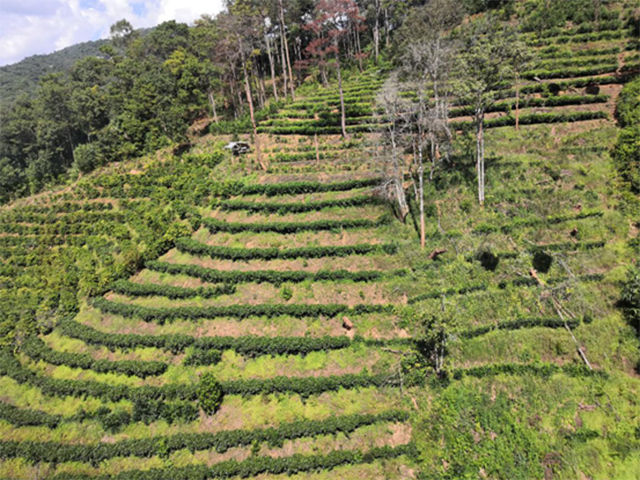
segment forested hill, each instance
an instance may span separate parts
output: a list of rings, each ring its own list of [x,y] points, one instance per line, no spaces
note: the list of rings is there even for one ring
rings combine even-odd
[[[6,107],[12,104],[17,97],[22,94],[33,96],[39,84],[40,79],[47,74],[65,72],[69,70],[76,62],[87,57],[95,57],[100,55],[99,47],[109,42],[106,40],[98,40],[76,44],[50,54],[29,56],[17,63],[0,67],[0,107]]]

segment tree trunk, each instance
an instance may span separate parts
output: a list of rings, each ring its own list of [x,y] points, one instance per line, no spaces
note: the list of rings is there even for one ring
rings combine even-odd
[[[280,14],[280,19],[281,27],[285,50],[286,60],[289,75],[292,100],[295,101],[295,87],[290,58],[288,43],[286,39],[285,21],[284,14],[284,9],[283,0],[279,0]]]
[[[519,107],[520,91],[519,80],[519,76],[516,76],[515,89],[516,87],[516,103],[515,108],[516,106],[515,121],[515,127],[516,131],[519,131]]]
[[[288,94],[288,75],[287,70],[285,52],[285,42],[284,33],[281,25],[280,44],[280,56],[283,74],[283,96],[285,100],[287,100]]]
[[[385,18],[385,41],[386,47],[389,47],[390,43],[390,28],[389,21],[388,8],[384,8]]]
[[[360,38],[360,34],[357,28],[358,27],[354,27],[356,30],[356,53],[358,60],[359,68],[362,73],[363,70],[362,55]]]
[[[242,63],[245,82],[245,89],[250,112],[250,117],[253,129],[255,146],[256,148],[256,154],[258,162],[265,172],[267,170],[267,165],[263,161],[261,152],[260,148],[260,144],[254,112],[253,102],[249,80],[249,78],[245,62]]]
[[[480,205],[483,205],[485,200],[485,181],[484,148],[484,112],[482,112],[477,114],[476,119],[476,143],[477,163],[478,185],[478,197]]]
[[[340,98],[341,114],[341,129],[343,138],[347,138],[346,123],[346,116],[344,96],[343,89],[340,64],[339,55],[337,51],[336,56],[336,61],[338,81]]]
[[[215,123],[218,123],[218,118],[216,109],[215,98],[212,91],[209,91],[208,96],[209,101],[211,106],[214,120]]]
[[[423,158],[422,147],[418,148],[419,155],[418,176],[419,184],[418,189],[419,199],[420,221],[420,233],[421,249],[424,249],[426,244],[426,226],[425,215],[424,192],[424,165]]]
[[[397,145],[395,135],[395,126],[390,126],[390,135],[392,147],[392,165],[394,178],[393,185],[401,219],[404,222],[409,211],[403,185],[403,174],[400,169],[397,153]]]
[[[271,50],[269,38],[265,30],[265,40],[270,68],[271,79],[274,98],[277,102],[279,99],[275,75],[275,67],[273,57]]]
[[[376,0],[375,7],[375,22],[373,32],[374,49],[375,61],[377,65],[379,58],[380,30],[380,0]]]

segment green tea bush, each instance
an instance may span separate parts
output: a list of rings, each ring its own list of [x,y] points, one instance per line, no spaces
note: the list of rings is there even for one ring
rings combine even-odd
[[[8,422],[15,426],[45,426],[49,428],[55,428],[60,422],[62,418],[60,415],[52,415],[41,411],[28,409],[19,408],[13,405],[4,402],[0,402],[0,419]]]
[[[560,373],[575,377],[591,377],[595,376],[606,377],[607,375],[604,371],[590,370],[586,365],[567,365],[561,366],[551,363],[543,363],[523,364],[507,363],[505,364],[490,364],[477,367],[454,369],[451,376],[454,380],[459,380],[466,376],[480,378],[502,374],[513,375],[536,376],[546,378]]]
[[[179,251],[198,256],[207,256],[212,258],[238,261],[261,260],[290,259],[306,258],[341,257],[356,255],[382,254],[391,255],[397,253],[397,246],[393,244],[374,245],[370,244],[360,244],[344,246],[305,247],[285,249],[273,248],[238,248],[211,246],[201,243],[189,238],[181,238],[176,241],[176,246]]]
[[[157,284],[144,284],[132,282],[125,280],[119,280],[111,286],[112,291],[119,294],[136,297],[153,296],[163,296],[172,299],[180,299],[197,297],[208,298],[215,298],[224,295],[233,295],[236,291],[235,285],[222,285],[211,288],[200,287],[196,288],[186,288]]]
[[[89,369],[97,372],[104,373],[108,372],[144,378],[151,376],[157,376],[163,374],[167,369],[167,364],[155,361],[139,361],[127,360],[119,361],[97,360],[86,354],[79,354],[56,351],[47,346],[39,337],[32,337],[23,342],[21,349],[22,352],[34,360],[41,360],[54,365],[65,365],[74,368]]]
[[[223,397],[223,391],[222,387],[215,377],[211,372],[205,372],[201,377],[198,383],[197,391],[198,401],[201,409],[208,415],[212,415],[216,413],[222,403]]]
[[[283,203],[250,202],[238,200],[234,201],[220,201],[212,206],[225,210],[230,211],[242,210],[257,213],[275,213],[284,215],[290,213],[301,213],[319,211],[325,209],[339,207],[344,208],[386,204],[386,201],[374,196],[365,195],[350,198],[302,203],[301,202]]]
[[[307,337],[261,337],[257,336],[235,337],[225,337],[221,336],[197,338],[180,334],[166,335],[149,335],[104,333],[71,320],[65,320],[58,326],[64,335],[81,340],[89,344],[105,346],[110,349],[122,348],[127,349],[142,347],[152,347],[170,351],[175,354],[183,352],[187,347],[192,346],[198,350],[233,350],[244,356],[253,357],[264,355],[304,355],[316,351],[324,351],[347,348],[352,344],[348,337],[341,336]],[[354,341],[365,341],[357,338]]]
[[[89,396],[114,401],[126,399],[132,401],[143,400],[170,400],[195,401],[198,397],[197,385],[188,384],[170,384],[159,386],[130,387],[125,385],[111,385],[96,381],[74,380],[61,380],[39,375],[21,365],[15,357],[3,350],[0,354],[0,375],[5,375],[19,382],[39,388],[44,395],[81,397]],[[297,394],[304,398],[332,391],[370,387],[399,386],[399,379],[393,374],[385,373],[373,375],[362,373],[323,377],[276,377],[262,380],[252,379],[220,382],[224,395],[250,396],[268,394]]]
[[[314,282],[327,281],[339,281],[343,280],[357,282],[370,282],[380,280],[387,277],[402,276],[407,275],[407,270],[399,270],[386,272],[376,271],[359,271],[353,272],[345,270],[321,270],[316,272],[298,271],[278,271],[272,270],[250,271],[224,271],[206,268],[195,265],[164,263],[166,262],[151,261],[145,264],[146,268],[154,271],[178,275],[188,275],[208,282],[215,283],[235,284],[240,283],[272,283],[278,285],[285,282],[298,283],[309,280]]]
[[[349,220],[323,220],[308,222],[299,222],[243,223],[231,223],[214,219],[204,219],[203,224],[211,233],[222,232],[236,233],[249,232],[263,233],[264,232],[272,232],[280,234],[289,234],[304,231],[320,231],[349,229],[372,228],[389,224],[393,219],[388,215],[384,215],[376,220],[359,219]]]
[[[392,410],[377,415],[359,414],[330,417],[324,420],[302,420],[282,424],[276,427],[248,430],[230,430],[213,433],[188,433],[143,439],[121,440],[114,443],[101,443],[90,445],[73,445],[55,442],[0,442],[0,458],[14,458],[21,457],[33,462],[87,462],[95,464],[120,456],[146,458],[159,455],[162,448],[166,454],[184,449],[192,452],[208,450],[214,450],[219,453],[226,453],[229,449],[265,442],[272,446],[281,446],[285,441],[290,440],[342,433],[349,434],[362,427],[385,422],[406,422],[409,418],[408,412]]]
[[[297,318],[325,316],[323,317],[332,318],[341,313],[357,314],[390,312],[393,306],[387,305],[377,305],[363,304],[352,307],[336,304],[259,304],[255,305],[241,304],[226,306],[154,308],[114,302],[99,297],[92,300],[93,306],[103,312],[122,316],[128,318],[132,317],[139,318],[146,322],[156,322],[160,324],[177,319],[193,320],[207,318],[231,317],[240,319],[255,316],[263,316],[271,318],[281,316],[291,316]]]
[[[333,469],[343,465],[354,465],[370,463],[375,461],[396,458],[404,455],[417,456],[417,451],[413,443],[394,447],[375,447],[364,453],[358,450],[339,450],[333,451],[328,454],[307,455],[297,454],[281,458],[265,457],[253,457],[243,461],[230,460],[217,463],[210,467],[206,465],[193,465],[182,467],[170,467],[158,469],[131,471],[124,471],[116,475],[102,475],[94,476],[63,473],[53,476],[53,480],[126,480],[134,478],[138,480],[204,480],[214,478],[246,478],[266,474],[291,476],[301,473]]]
[[[183,365],[189,366],[194,365],[192,366],[214,365],[219,363],[222,359],[222,355],[220,351],[211,349],[203,350],[205,349],[195,349],[188,355],[183,362]]]
[[[494,324],[475,328],[463,331],[459,333],[460,337],[467,339],[478,337],[494,331],[503,330],[515,330],[541,327],[555,329],[564,328],[566,322],[559,318],[522,318],[517,320],[503,321]],[[580,322],[576,320],[568,320],[566,323],[570,328],[575,328],[579,326]]]

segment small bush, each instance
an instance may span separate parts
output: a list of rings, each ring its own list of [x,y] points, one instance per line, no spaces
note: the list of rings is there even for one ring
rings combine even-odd
[[[222,403],[223,395],[222,387],[211,372],[207,372],[202,375],[199,382],[197,391],[198,401],[201,408],[206,414],[211,415],[216,413]]]

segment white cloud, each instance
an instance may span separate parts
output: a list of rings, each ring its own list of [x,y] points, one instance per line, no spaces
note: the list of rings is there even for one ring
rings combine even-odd
[[[125,17],[136,28],[147,28],[169,20],[191,23],[205,13],[214,14],[222,10],[222,0],[0,0],[0,65],[14,63],[30,55],[51,53],[76,43],[108,37],[110,25]]]

